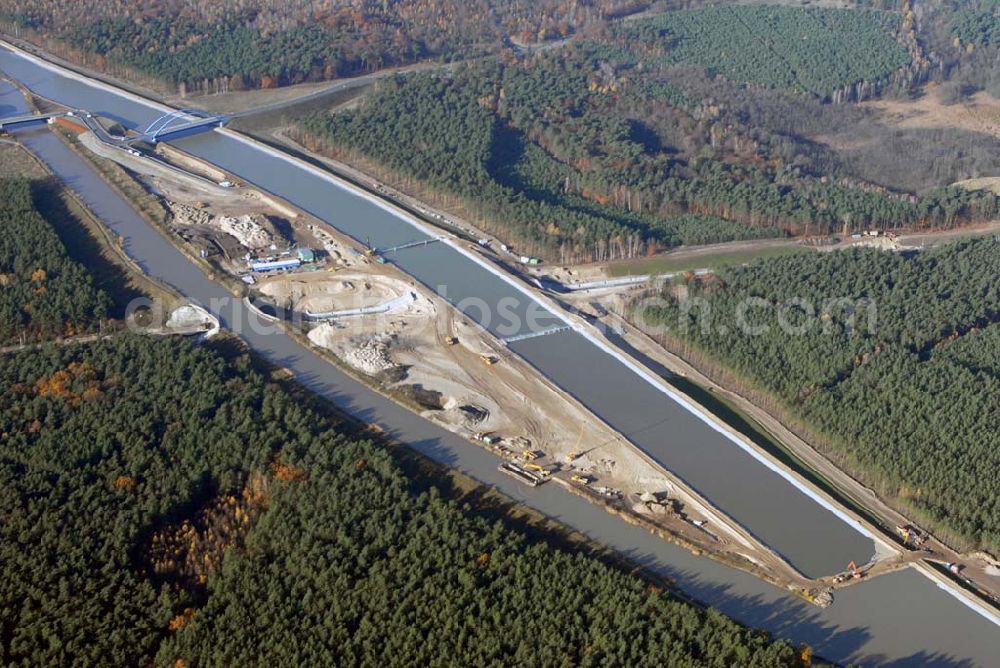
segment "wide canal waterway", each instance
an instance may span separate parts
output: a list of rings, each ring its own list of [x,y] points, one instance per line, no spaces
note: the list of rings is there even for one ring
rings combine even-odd
[[[685,591],[741,621],[797,642],[806,642],[831,660],[877,664],[992,665],[1000,649],[1000,629],[919,574],[908,569],[837,593],[835,605],[822,611],[746,574],[692,555],[612,516],[552,485],[528,490],[497,472],[495,457],[398,406],[349,377],[275,328],[246,326],[254,317],[193,265],[159,233],[148,226],[87,164],[44,129],[24,133],[23,139],[126,243],[126,250],[148,272],[205,305],[226,304],[213,309],[227,327],[238,330],[251,346],[276,364],[293,370],[298,380],[360,418],[378,424],[417,449],[480,480],[619,551],[648,568],[674,578]],[[576,333],[536,338],[516,345],[518,351],[564,386],[586,383],[569,389],[605,418],[623,421],[617,427],[669,467],[688,466],[692,470],[679,472],[690,482],[700,467],[698,453],[709,459],[707,469],[723,467],[722,487],[744,487],[731,495],[708,496],[798,563],[825,569],[826,561],[809,557],[832,546],[849,554],[871,554],[871,542],[754,460],[683,407],[641,380],[613,358]],[[296,165],[258,150],[244,159],[259,163],[260,174],[213,154],[244,143],[216,132],[180,141],[182,146],[303,207],[357,238],[371,237],[374,245],[384,247],[420,238],[423,233],[379,206]],[[42,95],[138,125],[160,115],[157,109],[64,77],[0,49],[0,67]],[[463,297],[528,299],[524,294],[445,244],[432,245],[455,255],[436,256],[436,262],[449,262],[448,272],[464,265],[476,274],[453,275],[442,283],[418,250],[400,252],[396,262],[430,286],[455,285],[455,301]],[[755,495],[772,499],[755,508],[791,521],[755,524],[761,517],[734,512],[723,503],[750,503]],[[5,87],[0,90],[0,115],[12,115],[24,109],[19,93]],[[832,534],[799,523],[811,517],[831,527]],[[657,438],[684,457],[671,461],[670,450],[655,451]],[[773,488],[783,490],[786,506],[773,502]],[[705,493],[715,474],[694,484]],[[839,536],[848,541],[847,549],[829,541]],[[628,396],[602,403],[602,394]],[[310,188],[281,190],[284,182]],[[476,289],[479,281],[486,281],[488,292]]]

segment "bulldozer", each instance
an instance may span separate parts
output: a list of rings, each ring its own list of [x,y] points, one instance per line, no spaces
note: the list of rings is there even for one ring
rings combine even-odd
[[[583,485],[587,485],[591,482],[589,476],[576,474],[571,477],[571,481]]]
[[[494,365],[500,360],[496,356],[484,354],[479,356],[485,365],[490,366]]]
[[[454,336],[450,336],[445,339],[445,343],[450,346],[453,346],[459,343],[459,341],[457,337]]]

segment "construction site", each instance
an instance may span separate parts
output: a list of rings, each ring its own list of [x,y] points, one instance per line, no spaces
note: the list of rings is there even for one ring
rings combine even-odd
[[[162,144],[130,144],[127,149],[105,143],[92,128],[58,118],[95,156],[116,161],[164,205],[167,226],[180,247],[218,273],[230,276],[249,301],[304,336],[334,362],[425,417],[495,455],[499,471],[527,487],[554,484],[693,552],[748,571],[821,607],[831,604],[834,590],[927,558],[923,552],[897,550],[876,540],[878,552],[868,564],[847,564],[841,573],[810,580],[784,559],[516,355],[502,341],[392,264],[391,255],[344,235],[305,212],[175,148]],[[620,285],[603,285],[609,278],[599,272],[553,271],[519,259],[528,277],[544,278],[581,284],[563,304],[569,314],[593,323],[612,316],[615,300],[642,281],[632,278]],[[487,258],[494,252],[489,241],[472,249]],[[941,564],[954,572],[954,563]]]

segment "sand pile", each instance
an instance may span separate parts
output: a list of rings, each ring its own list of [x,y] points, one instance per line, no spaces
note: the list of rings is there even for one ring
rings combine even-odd
[[[269,221],[265,216],[257,214],[249,214],[238,216],[216,216],[206,210],[189,205],[170,201],[168,204],[176,225],[183,226],[216,226],[222,231],[237,239],[241,245],[253,251],[270,247],[275,238],[275,234]]]
[[[377,335],[361,341],[354,347],[348,350],[344,358],[352,366],[366,373],[373,375],[396,367],[389,354],[389,349],[392,339],[386,335]]]
[[[332,257],[342,261],[337,264],[343,264],[343,258],[340,252],[341,248],[340,244],[336,241],[332,235],[315,225],[311,224],[307,227],[313,235],[320,243],[324,250]]]
[[[390,347],[393,342],[393,337],[386,334],[380,334],[352,339],[349,343],[344,342],[342,335],[338,335],[338,328],[335,324],[324,323],[310,330],[308,337],[313,343],[331,350],[339,356],[352,367],[369,375],[376,375],[400,366],[390,357]]]
[[[267,248],[273,243],[273,235],[263,225],[262,216],[250,215],[244,215],[239,217],[227,216],[220,216],[217,221],[221,230],[234,237],[244,246],[252,250]]]
[[[213,218],[212,214],[205,210],[172,201],[167,203],[170,210],[173,215],[175,224],[182,225],[207,225],[211,223]]]

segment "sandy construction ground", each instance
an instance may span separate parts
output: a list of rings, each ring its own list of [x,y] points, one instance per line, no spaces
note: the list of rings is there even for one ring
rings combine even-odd
[[[225,271],[244,275],[246,243],[260,235],[257,225],[277,240],[317,250],[316,262],[290,273],[256,276],[249,293],[298,314],[365,309],[366,315],[338,315],[320,323],[308,317],[301,321],[310,341],[417,409],[422,416],[470,439],[470,447],[484,447],[497,455],[497,464],[516,459],[525,467],[571,488],[633,522],[646,521],[646,527],[697,552],[713,553],[735,564],[756,563],[784,585],[805,589],[813,587],[773,553],[715,510],[677,479],[511,352],[500,341],[394,266],[375,262],[357,242],[286,203],[238,182],[231,188],[196,189],[186,182],[147,176],[146,183],[167,202],[180,235],[201,248],[219,246],[225,259],[218,264]],[[590,273],[567,268],[561,278],[579,280]],[[487,445],[479,437],[486,434],[499,440]],[[224,217],[240,219],[225,224]]]
[[[553,470],[563,469],[590,474],[600,484],[629,493],[677,494],[678,490],[664,474],[638,456],[630,444],[542,378],[482,328],[435,295],[414,282],[399,278],[392,267],[371,265],[364,271],[319,272],[271,277],[258,284],[259,291],[279,305],[302,313],[377,306],[410,295],[401,306],[387,313],[344,317],[315,325],[309,332],[310,341],[327,349],[357,370],[381,381],[387,387],[412,398],[423,408],[421,415],[473,440],[477,433],[489,433],[499,437],[512,456],[531,449],[537,453],[539,463]],[[567,460],[571,452],[577,454],[570,466]],[[483,356],[496,361],[488,365]]]
[[[272,277],[262,281],[259,288],[261,292],[271,298],[274,303],[292,308],[298,311],[315,313],[372,307],[387,303],[400,297],[417,294],[413,282],[373,272],[364,273],[346,270],[334,273],[324,272],[309,274],[295,274]],[[435,308],[430,299],[415,297],[403,315],[394,309],[389,315],[396,318],[400,315],[426,317],[434,315]]]

